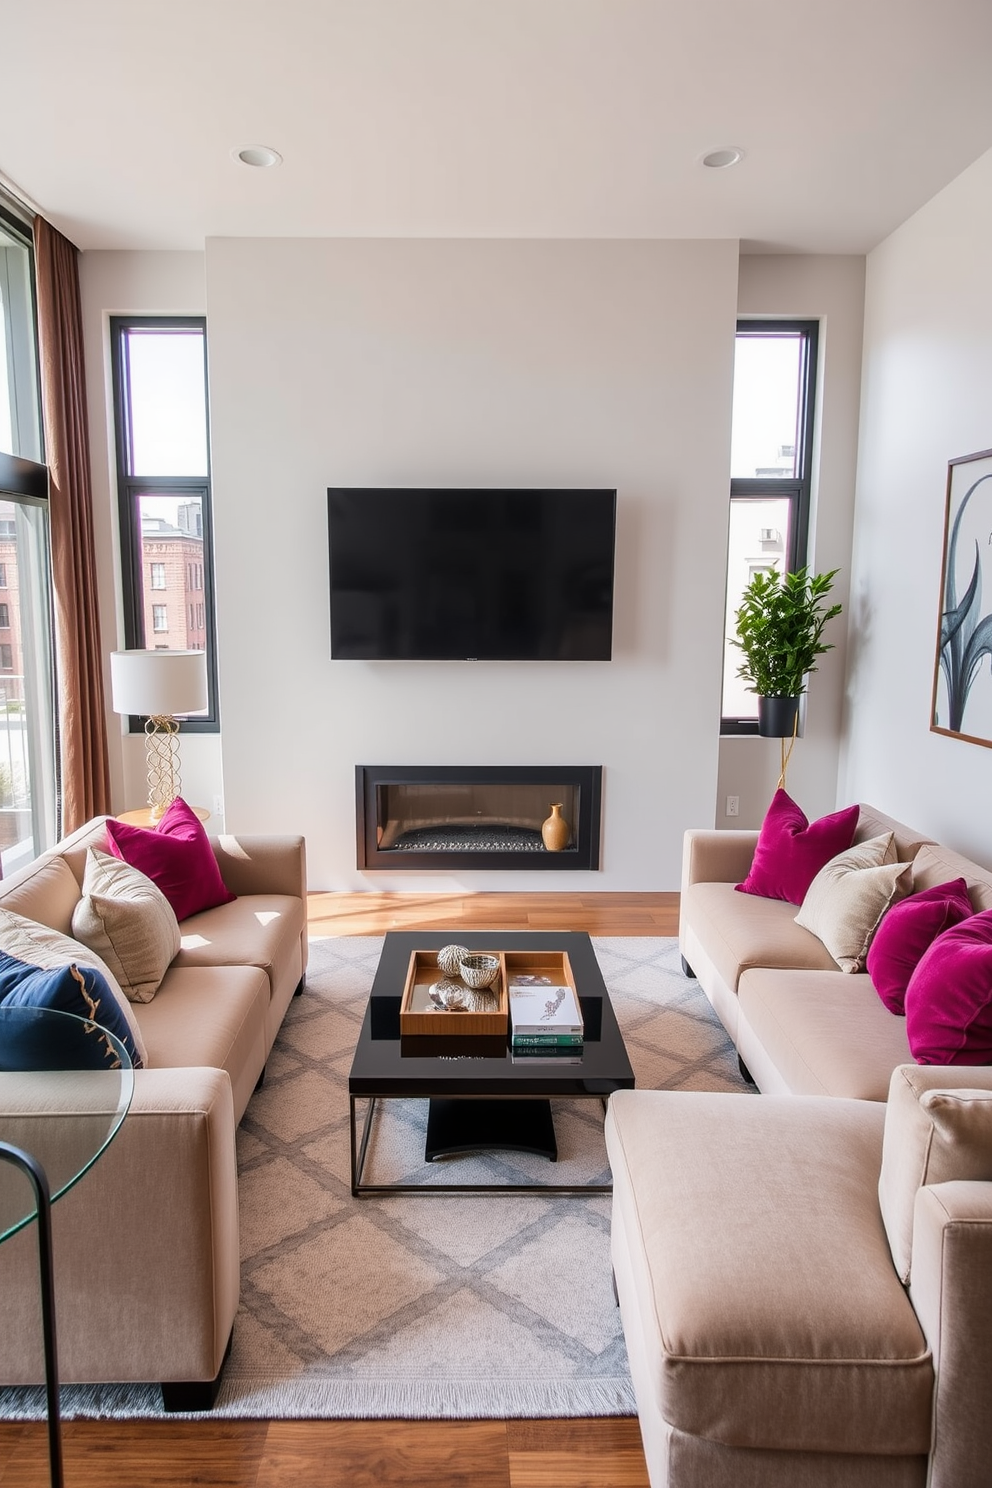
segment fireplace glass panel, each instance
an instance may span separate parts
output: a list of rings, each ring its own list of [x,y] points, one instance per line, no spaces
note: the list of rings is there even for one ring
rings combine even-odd
[[[578,834],[581,788],[563,781],[549,784],[492,782],[391,784],[377,786],[377,835],[380,851],[411,851],[546,852],[540,830],[554,803],[559,803],[572,831],[565,851],[574,851]]]

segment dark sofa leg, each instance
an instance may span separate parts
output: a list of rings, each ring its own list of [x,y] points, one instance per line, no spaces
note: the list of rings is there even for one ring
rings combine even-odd
[[[612,1288],[616,1306],[620,1306],[620,1301],[616,1281],[615,1272],[611,1270],[611,1276]]]
[[[262,1069],[259,1075],[254,1088],[254,1093],[261,1089],[264,1084],[267,1066],[263,1065]]]
[[[304,975],[301,979],[294,992],[294,997],[298,997],[304,992],[306,983],[306,976]]]
[[[745,1081],[752,1085],[756,1084],[749,1070],[738,1054],[738,1063],[740,1072]]]
[[[692,968],[684,957],[680,957],[682,969],[685,975],[690,978],[695,978],[695,974]]]
[[[233,1333],[233,1328],[217,1376],[210,1381],[162,1382],[161,1388],[164,1410],[169,1413],[180,1412],[199,1412],[212,1410],[219,1392],[224,1369],[231,1352]]]

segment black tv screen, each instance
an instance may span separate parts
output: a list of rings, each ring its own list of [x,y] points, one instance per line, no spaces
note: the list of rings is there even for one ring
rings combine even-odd
[[[491,490],[328,488],[331,658],[349,660],[609,660],[612,644],[616,494],[614,490]]]

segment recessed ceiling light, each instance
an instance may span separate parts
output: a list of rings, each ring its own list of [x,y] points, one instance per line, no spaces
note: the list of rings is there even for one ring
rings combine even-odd
[[[712,169],[726,169],[739,163],[744,157],[744,151],[737,147],[724,147],[707,153],[702,159],[702,165]]]
[[[248,166],[259,168],[268,168],[279,164],[283,161],[281,154],[272,148],[263,145],[253,144],[232,151],[233,157]]]

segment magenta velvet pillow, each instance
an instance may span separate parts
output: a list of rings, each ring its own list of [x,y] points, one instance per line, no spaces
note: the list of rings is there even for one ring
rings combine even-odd
[[[942,934],[927,948],[910,978],[905,995],[906,1027],[910,1048],[917,1062],[924,1065],[992,1065],[992,910],[974,914]]]
[[[155,828],[147,830],[111,819],[106,823],[109,851],[142,872],[156,884],[171,905],[179,922],[199,912],[234,900],[236,896],[226,888],[203,825],[182,798],[177,798],[168,808]]]
[[[744,882],[735,886],[740,892],[801,904],[815,876],[831,859],[851,847],[859,816],[859,806],[854,805],[810,823],[800,807],[780,788],[776,792],[766,814],[759,836],[750,870]]]
[[[973,909],[964,877],[915,893],[894,905],[886,912],[874,936],[867,957],[867,969],[876,991],[887,1008],[895,1014],[903,1015],[906,989],[911,976],[924,953],[936,938],[946,930],[972,915]]]

